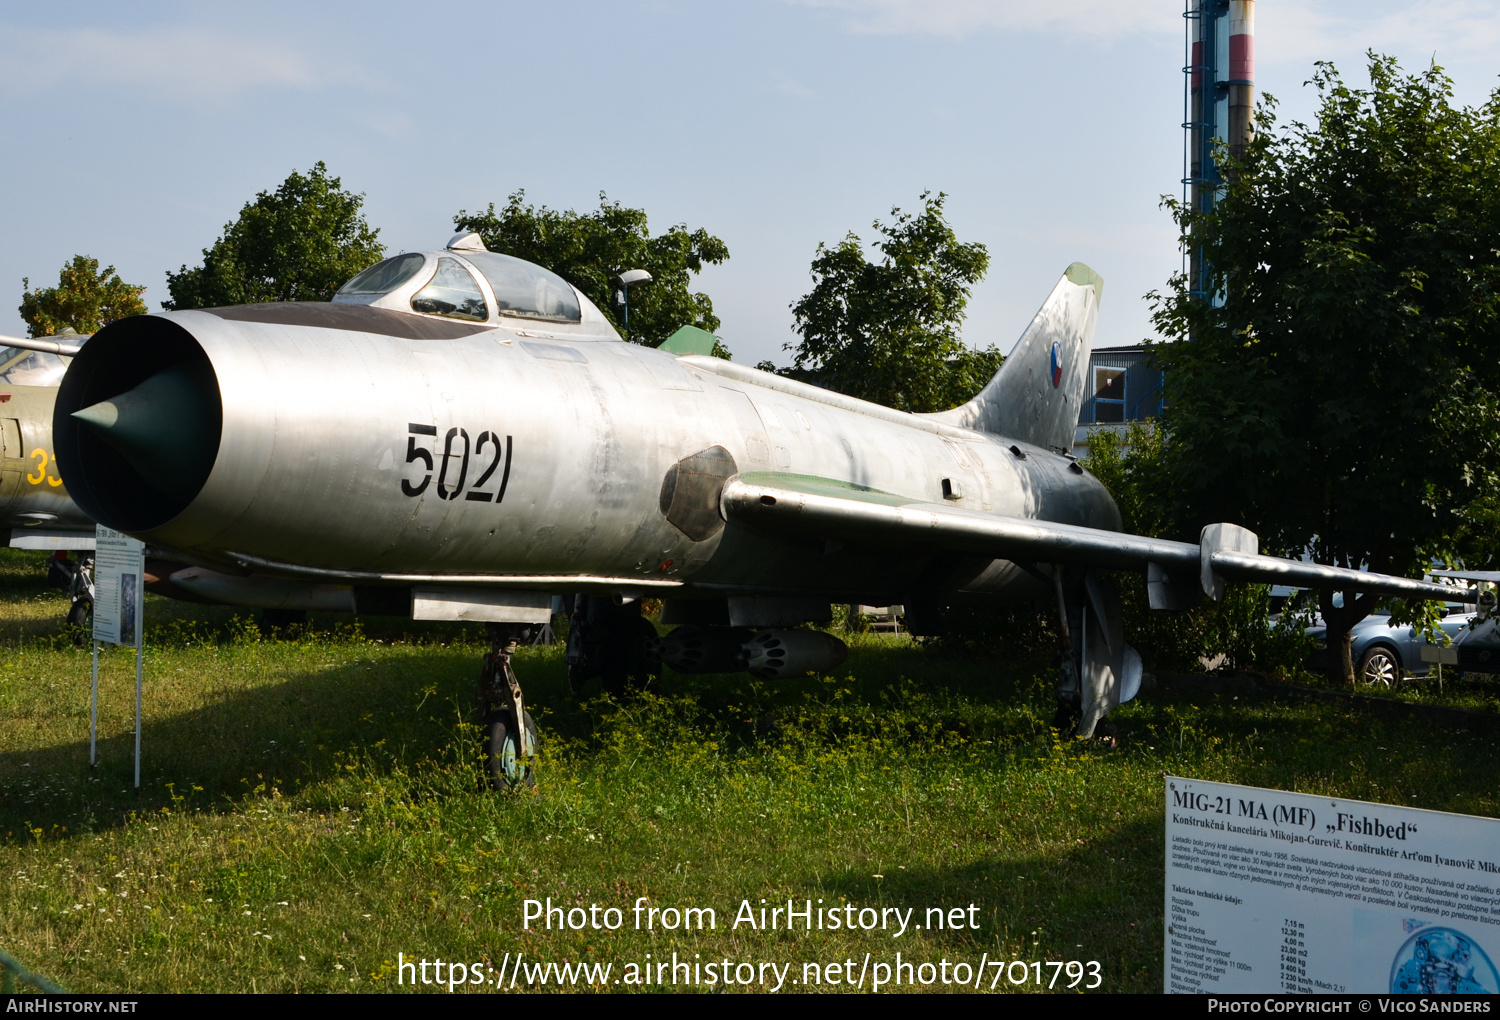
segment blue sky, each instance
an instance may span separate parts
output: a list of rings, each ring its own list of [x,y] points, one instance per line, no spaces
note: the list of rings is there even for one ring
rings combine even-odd
[[[962,239],[988,245],[992,269],[974,293],[964,339],[1008,349],[1068,262],[1087,261],[1107,280],[1097,344],[1129,344],[1152,334],[1144,294],[1162,286],[1181,258],[1159,196],[1181,189],[1182,24],[1180,0],[818,0],[719,3],[642,0],[638,3],[0,4],[0,110],[10,142],[0,181],[0,333],[20,333],[21,277],[49,285],[73,253],[89,253],[142,285],[153,309],[165,296],[165,272],[197,260],[248,199],[320,159],[366,200],[366,216],[392,251],[438,246],[452,233],[452,216],[525,189],[529,200],[559,208],[593,208],[600,192],[647,211],[656,230],[681,222],[724,238],[732,258],[701,275],[737,361],[786,360],[791,304],[809,288],[808,266],[818,243],[869,230],[894,205],[916,208],[923,189],[948,192],[948,217]],[[1482,102],[1500,71],[1500,0],[1262,0],[1257,5],[1258,86],[1279,97],[1283,119],[1309,116],[1312,61],[1329,58],[1360,82],[1366,48],[1394,54],[1411,70],[1436,59],[1454,76],[1461,101]]]

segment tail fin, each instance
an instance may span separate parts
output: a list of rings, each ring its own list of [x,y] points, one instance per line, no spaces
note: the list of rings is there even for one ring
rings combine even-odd
[[[1081,406],[1087,395],[1087,369],[1103,285],[1102,277],[1080,262],[1071,264],[994,377],[979,394],[962,406],[931,416],[947,423],[1003,435],[1037,446],[1066,452],[1072,448]]]

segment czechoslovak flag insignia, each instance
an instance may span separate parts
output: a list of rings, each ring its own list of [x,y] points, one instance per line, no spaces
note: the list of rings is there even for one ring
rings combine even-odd
[[[1060,384],[1062,374],[1062,370],[1060,346],[1058,342],[1054,341],[1051,347],[1050,361],[1051,381],[1051,385],[1055,390]]]

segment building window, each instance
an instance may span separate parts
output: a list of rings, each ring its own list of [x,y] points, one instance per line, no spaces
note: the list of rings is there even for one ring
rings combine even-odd
[[[1125,421],[1125,370],[1120,368],[1095,367],[1094,419],[1096,423],[1120,423]]]

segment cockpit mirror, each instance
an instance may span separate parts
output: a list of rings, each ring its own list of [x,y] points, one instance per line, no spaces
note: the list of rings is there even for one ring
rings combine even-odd
[[[471,231],[457,234],[447,242],[446,248],[453,251],[464,252],[483,252],[488,250],[481,237],[476,233]]]

